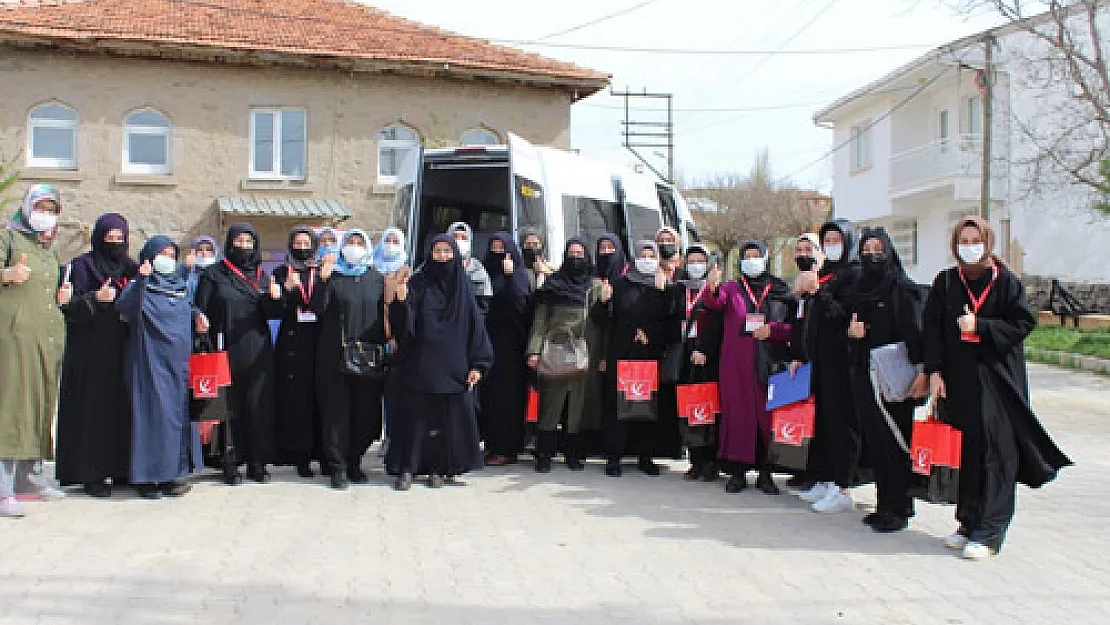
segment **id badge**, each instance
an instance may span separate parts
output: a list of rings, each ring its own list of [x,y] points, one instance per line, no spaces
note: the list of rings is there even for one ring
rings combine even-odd
[[[765,325],[765,314],[747,314],[745,321],[745,333],[752,333],[757,329]]]
[[[317,316],[315,312],[298,308],[297,315],[297,319],[298,323],[313,323],[317,322]]]
[[[973,332],[967,332],[961,331],[960,334],[961,341],[972,343],[977,343],[981,342],[981,338],[977,333]]]

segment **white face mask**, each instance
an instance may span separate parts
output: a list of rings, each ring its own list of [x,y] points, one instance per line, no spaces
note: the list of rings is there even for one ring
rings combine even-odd
[[[687,272],[690,277],[696,280],[700,280],[706,275],[708,267],[708,263],[688,263],[686,266]]]
[[[640,273],[651,275],[655,274],[657,272],[659,265],[659,261],[654,258],[637,258],[635,261],[635,266]]]
[[[403,248],[401,244],[387,242],[382,245],[383,256],[390,259],[397,258],[403,253]]]
[[[345,245],[341,251],[343,258],[347,263],[352,265],[360,263],[366,257],[366,248],[358,245]]]
[[[741,260],[741,271],[748,277],[753,278],[763,274],[766,268],[766,259],[761,257],[757,258],[746,258]]]
[[[57,225],[58,219],[57,215],[40,212],[32,212],[28,218],[28,224],[34,231],[42,233],[51,231]]]
[[[979,243],[966,245],[962,244],[957,244],[957,252],[960,259],[966,264],[974,264],[979,262],[983,259],[985,252],[985,244]]]
[[[824,250],[827,260],[831,262],[837,262],[841,259],[843,252],[843,246],[840,244],[829,244],[825,246]]]
[[[159,255],[154,258],[152,265],[155,272],[164,275],[168,275],[174,273],[176,269],[176,259],[163,255]]]
[[[206,268],[215,264],[217,260],[214,256],[210,257],[206,256],[200,256],[196,258],[195,266],[202,268]]]
[[[461,240],[456,240],[456,244],[458,248],[460,255],[465,258],[470,256],[471,250],[471,242],[466,239]]]

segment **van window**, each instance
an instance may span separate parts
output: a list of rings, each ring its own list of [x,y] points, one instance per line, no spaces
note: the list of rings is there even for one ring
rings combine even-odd
[[[676,205],[672,191],[664,186],[657,186],[657,191],[660,205],[662,212],[664,224],[678,230],[679,226],[679,219]]]
[[[625,240],[626,231],[619,204],[590,198],[563,195],[562,200],[565,237],[580,236],[591,244],[591,254],[596,248],[596,242],[601,235],[610,232],[616,234],[621,240]]]
[[[518,210],[517,217],[517,229],[532,228],[546,234],[546,215],[543,185],[516,174],[514,177],[516,201]],[[510,225],[506,224],[503,230],[510,230]]]
[[[642,240],[654,240],[655,234],[661,226],[660,213],[656,210],[633,204],[627,204],[626,213],[629,229],[627,244],[628,249],[633,249],[636,242]]]
[[[484,258],[490,237],[494,232],[510,229],[509,175],[506,161],[477,163],[442,160],[424,163],[417,223],[410,225],[410,232],[416,232],[413,244],[417,264],[422,261],[427,246],[432,237],[445,231],[452,222],[461,221],[467,223],[475,234],[472,243],[473,257]]]

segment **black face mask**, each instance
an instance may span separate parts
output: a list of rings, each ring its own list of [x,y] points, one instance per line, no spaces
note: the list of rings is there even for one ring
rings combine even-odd
[[[564,259],[563,264],[564,270],[567,274],[576,276],[581,275],[588,271],[589,267],[588,260],[585,258],[568,257]]]
[[[296,261],[301,262],[305,262],[313,257],[313,250],[307,249],[293,248],[290,252],[290,256]]]
[[[114,261],[119,261],[127,257],[128,247],[126,243],[118,242],[105,242],[103,245],[104,252],[106,257]]]
[[[660,255],[665,259],[670,259],[675,257],[678,253],[677,244],[665,243],[667,244],[660,244],[659,247]]]
[[[601,275],[607,275],[610,271],[614,253],[607,253],[599,254],[597,258],[597,266],[596,264],[597,273]]]
[[[812,271],[816,264],[816,259],[808,256],[795,257],[796,264],[799,270],[803,272]]]
[[[536,262],[540,257],[540,250],[533,248],[523,248],[522,253],[524,263],[530,268],[534,266]]]
[[[496,252],[491,250],[489,253],[490,255],[500,262],[506,257],[507,253],[503,251],[501,252]]]
[[[878,253],[865,253],[860,256],[861,265],[864,272],[873,275],[881,274],[885,271],[889,258],[887,254],[882,252]]]
[[[241,267],[251,261],[254,255],[255,250],[252,248],[242,248],[237,246],[233,246],[228,250],[227,255],[228,260],[233,264]]]

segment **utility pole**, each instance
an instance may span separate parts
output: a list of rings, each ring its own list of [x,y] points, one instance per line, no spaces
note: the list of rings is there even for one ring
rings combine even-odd
[[[625,117],[622,123],[623,146],[633,154],[647,167],[661,179],[668,183],[674,183],[674,136],[673,113],[673,93],[649,93],[645,90],[639,93],[628,91],[621,92],[611,91],[612,96],[623,97]],[[660,120],[658,116],[663,110],[646,110],[657,115],[653,118],[639,121],[633,119],[632,114],[645,109],[635,109],[629,105],[634,99],[665,103],[666,121]],[[647,148],[666,149],[667,168],[666,175],[659,171],[651,162],[638,152],[636,148]]]
[[[983,102],[982,108],[983,120],[982,148],[980,216],[989,222],[990,216],[993,118],[993,89],[994,83],[993,60],[994,36],[988,35],[984,39],[985,49],[984,66],[982,83],[979,87]]]

